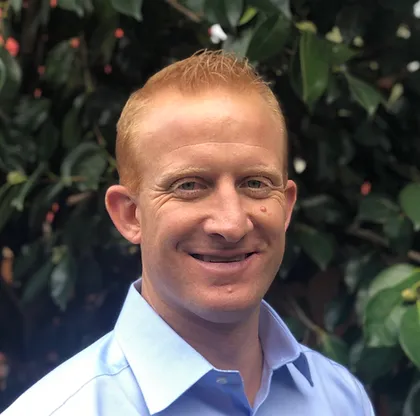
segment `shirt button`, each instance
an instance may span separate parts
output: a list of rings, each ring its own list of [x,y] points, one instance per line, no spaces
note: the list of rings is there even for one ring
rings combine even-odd
[[[224,377],[220,377],[216,379],[216,382],[219,384],[223,384],[223,385],[228,383],[227,379]]]

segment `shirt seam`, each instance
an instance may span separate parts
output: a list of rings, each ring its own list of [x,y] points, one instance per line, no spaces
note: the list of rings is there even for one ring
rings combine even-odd
[[[305,352],[305,348],[302,348],[303,353],[313,353],[326,359],[332,366],[340,368],[344,370],[349,374],[352,381],[356,386],[361,404],[363,409],[363,413],[368,416],[370,415],[366,411],[366,409],[361,388],[355,377],[350,371],[349,369],[342,365],[334,361],[320,353],[314,350],[308,349]]]
[[[52,416],[57,412],[71,399],[90,383],[99,378],[105,376],[115,376],[121,373],[121,372],[129,367],[128,363],[118,371],[113,373],[111,372],[99,374],[93,377],[87,381],[83,384],[69,396],[56,408],[48,415]]]

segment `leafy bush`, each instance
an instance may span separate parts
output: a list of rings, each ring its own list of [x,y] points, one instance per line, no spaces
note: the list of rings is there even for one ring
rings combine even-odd
[[[120,238],[106,214],[103,201],[106,188],[117,179],[113,152],[116,120],[128,95],[159,69],[202,48],[222,48],[250,58],[281,100],[289,128],[291,177],[299,184],[299,199],[290,230],[284,263],[267,298],[287,319],[297,338],[349,367],[368,387],[379,415],[420,415],[420,238],[420,173],[419,108],[420,80],[417,48],[420,40],[420,5],[412,1],[308,0],[114,0],[11,0],[1,2],[0,41],[0,240],[2,251],[0,298],[0,387],[3,407],[46,372],[112,328],[130,281],[141,273],[139,251]]]

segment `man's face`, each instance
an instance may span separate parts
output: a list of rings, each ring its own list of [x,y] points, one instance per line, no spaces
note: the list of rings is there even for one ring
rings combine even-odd
[[[266,103],[259,96],[251,94],[245,96],[219,91],[194,98],[187,98],[174,93],[159,96],[143,121],[138,135],[141,141],[134,157],[144,160],[140,192],[134,199],[137,205],[136,218],[139,224],[143,269],[142,293],[157,310],[162,309],[188,315],[192,314],[213,322],[233,322],[255,310],[271,284],[281,263],[284,251],[285,233],[296,197],[296,185],[283,177],[285,155],[283,126],[279,120],[275,120]]]

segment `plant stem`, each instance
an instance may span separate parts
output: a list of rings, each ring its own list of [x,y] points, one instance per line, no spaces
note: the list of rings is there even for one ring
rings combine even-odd
[[[176,0],[166,0],[167,3],[181,13],[191,20],[197,23],[201,22],[202,18],[197,14],[193,12],[189,9],[182,5]]]
[[[320,335],[325,332],[322,328],[317,325],[308,317],[295,299],[291,297],[287,300],[292,309],[294,314],[299,321],[307,328],[318,335]]]
[[[386,239],[370,230],[359,228],[355,223],[348,228],[346,232],[347,234],[364,240],[371,243],[385,248],[389,248],[389,245]],[[412,250],[410,250],[406,255],[408,259],[420,264],[420,252]]]

